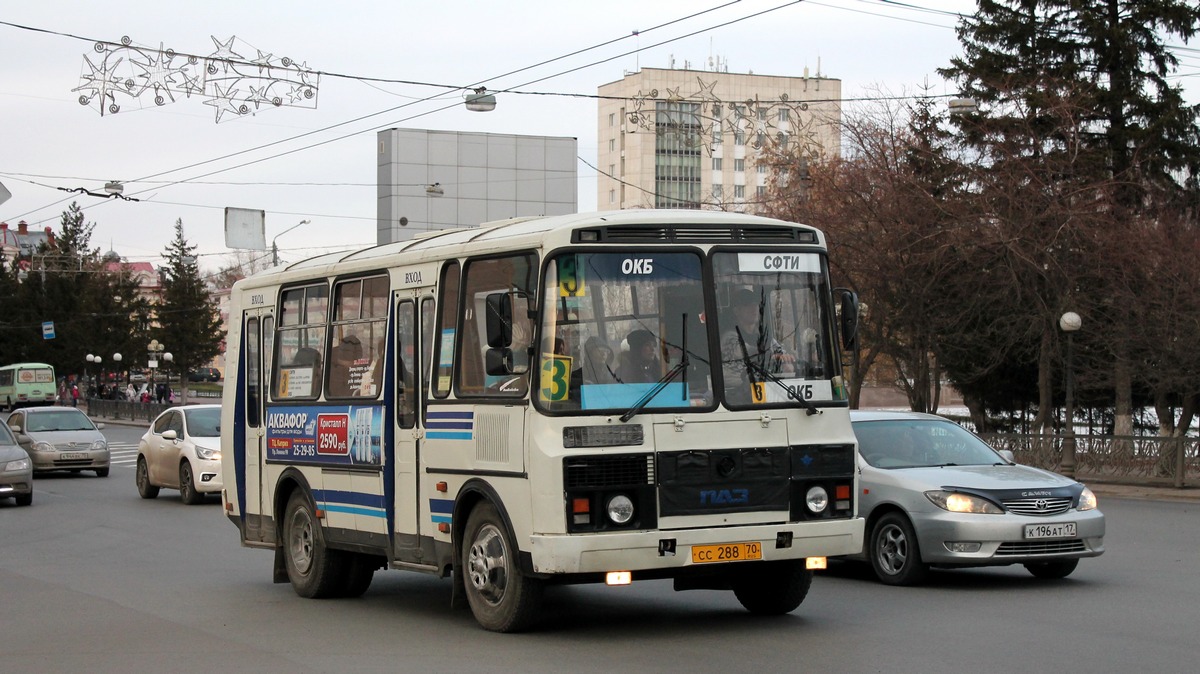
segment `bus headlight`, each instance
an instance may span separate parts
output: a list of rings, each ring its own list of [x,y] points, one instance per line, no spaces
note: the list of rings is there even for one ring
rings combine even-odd
[[[606,505],[606,510],[609,520],[618,525],[624,525],[628,523],[632,520],[634,513],[634,505],[631,499],[627,496],[623,494],[619,494],[610,498]]]
[[[809,510],[814,513],[821,513],[827,508],[829,501],[828,493],[822,486],[814,486],[808,490],[805,501]]]

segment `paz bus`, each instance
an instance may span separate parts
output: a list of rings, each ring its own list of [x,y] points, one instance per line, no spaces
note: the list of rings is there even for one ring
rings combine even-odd
[[[0,367],[0,400],[8,411],[18,407],[55,404],[57,394],[54,368],[50,364],[38,363],[19,363]]]
[[[506,632],[527,628],[536,620],[542,589],[549,584],[590,582],[623,585],[645,579],[673,578],[675,589],[729,589],[752,614],[783,614],[798,608],[826,557],[860,552],[864,526],[856,511],[856,441],[851,429],[840,352],[853,339],[858,307],[854,294],[830,288],[824,234],[811,227],[753,216],[705,211],[648,210],[522,218],[433,233],[362,250],[329,254],[265,271],[239,281],[232,290],[221,428],[224,472],[223,507],[245,545],[274,551],[274,579],[306,597],[350,597],[363,595],[378,569],[412,570],[451,579],[450,605],[469,608],[484,629]]]

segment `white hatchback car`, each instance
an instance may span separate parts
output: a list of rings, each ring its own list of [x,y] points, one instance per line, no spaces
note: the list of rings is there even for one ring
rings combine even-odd
[[[135,480],[141,498],[152,499],[158,495],[160,488],[180,489],[182,501],[189,505],[201,503],[206,493],[219,493],[222,487],[220,440],[220,405],[188,405],[170,408],[157,417],[139,443]]]

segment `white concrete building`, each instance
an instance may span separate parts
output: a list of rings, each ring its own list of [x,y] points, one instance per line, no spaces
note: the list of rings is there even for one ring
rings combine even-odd
[[[577,142],[575,138],[531,136],[392,128],[378,133],[378,187],[377,242],[381,244],[412,238],[415,232],[476,225],[485,222],[520,216],[559,215],[577,212]]]
[[[599,211],[632,208],[702,208],[752,212],[763,196],[773,165],[765,160],[767,154],[781,151],[799,157],[836,156],[840,149],[841,81],[817,76],[788,77],[695,70],[645,68],[599,88],[598,164],[597,203]]]

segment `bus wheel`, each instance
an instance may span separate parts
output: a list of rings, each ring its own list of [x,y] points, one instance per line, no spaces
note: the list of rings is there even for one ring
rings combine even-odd
[[[783,561],[760,563],[745,563],[732,584],[736,598],[749,612],[760,615],[783,615],[796,609],[805,599],[813,578],[813,572],[807,569],[804,560]]]
[[[468,518],[461,551],[465,591],[469,605],[477,621],[487,630],[499,632],[514,632],[527,628],[534,618],[540,604],[542,585],[540,581],[523,575],[518,568],[517,551],[511,536],[493,504],[481,503],[472,510]]]
[[[344,586],[342,557],[339,551],[328,549],[325,545],[321,528],[304,493],[298,490],[291,495],[286,508],[283,524],[284,528],[285,561],[288,577],[296,593],[305,598],[321,598],[335,596]]]

